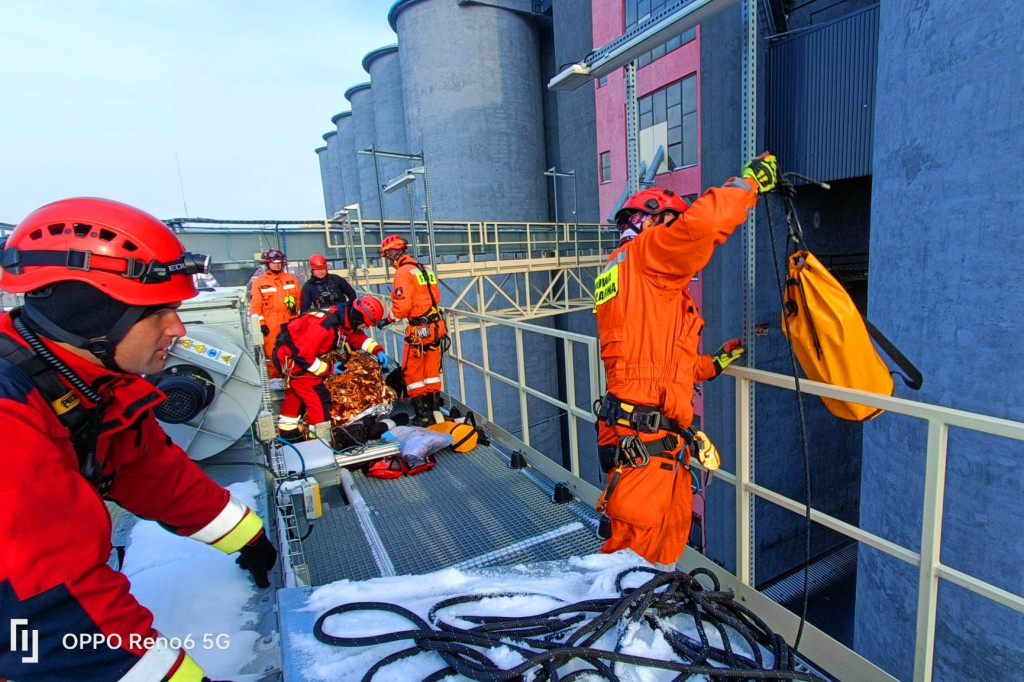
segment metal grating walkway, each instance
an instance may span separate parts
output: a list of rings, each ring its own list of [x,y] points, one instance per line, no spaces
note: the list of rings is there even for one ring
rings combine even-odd
[[[368,479],[361,471],[352,472],[355,485],[369,508],[373,529],[379,536],[397,574],[421,574],[452,566],[467,568],[552,560],[597,552],[602,542],[594,533],[598,516],[583,503],[554,504],[551,500],[551,483],[530,469],[509,470],[506,459],[492,447],[479,447],[470,453],[460,454],[445,450],[438,454],[438,465],[426,472],[393,480]],[[336,505],[326,512],[303,545],[313,586],[341,579],[362,580],[380,575],[353,507]]]

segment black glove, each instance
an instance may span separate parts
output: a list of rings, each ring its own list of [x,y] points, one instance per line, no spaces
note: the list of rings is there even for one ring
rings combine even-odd
[[[393,323],[393,320],[387,319],[389,318],[385,318],[380,321],[376,325],[378,329],[382,329],[389,325]]]
[[[278,553],[266,536],[265,532],[261,531],[257,537],[239,551],[239,555],[235,562],[243,569],[250,571],[257,587],[262,589],[270,586],[268,571],[274,566]]]
[[[265,324],[261,324],[260,327],[261,332],[264,337],[266,337],[270,335],[270,331],[269,327]]]

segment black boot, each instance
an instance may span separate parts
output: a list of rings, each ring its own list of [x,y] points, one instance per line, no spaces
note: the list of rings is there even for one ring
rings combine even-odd
[[[413,425],[424,427],[434,423],[433,412],[433,401],[430,394],[417,396],[410,399],[415,411],[415,416],[412,421]]]

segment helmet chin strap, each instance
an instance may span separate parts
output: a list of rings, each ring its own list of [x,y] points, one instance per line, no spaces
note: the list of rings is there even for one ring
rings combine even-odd
[[[96,356],[107,369],[123,373],[128,373],[116,363],[115,356],[116,347],[127,334],[130,328],[140,319],[151,306],[129,306],[116,322],[108,333],[103,336],[89,339],[67,331],[34,309],[30,304],[22,308],[23,317],[41,333],[51,339],[66,343],[89,352]]]

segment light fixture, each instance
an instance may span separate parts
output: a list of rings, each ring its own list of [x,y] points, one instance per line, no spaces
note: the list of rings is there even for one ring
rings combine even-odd
[[[409,185],[410,184],[415,181],[416,177],[412,172],[406,170],[406,172],[391,180],[383,186],[383,192],[386,194],[390,194]]]

